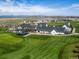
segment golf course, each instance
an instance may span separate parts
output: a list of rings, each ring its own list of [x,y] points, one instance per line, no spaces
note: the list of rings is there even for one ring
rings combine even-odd
[[[79,0],[0,0],[0,59],[79,59]]]
[[[75,57],[74,58],[75,53],[74,55],[73,50],[75,49],[74,45],[75,47],[75,44],[79,43],[79,35],[74,36],[76,35],[64,36],[48,36],[42,35],[44,36],[40,35],[30,35],[26,37],[19,36],[12,33],[0,33],[0,59],[74,59]]]

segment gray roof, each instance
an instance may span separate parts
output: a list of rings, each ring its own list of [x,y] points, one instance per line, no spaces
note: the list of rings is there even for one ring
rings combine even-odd
[[[47,27],[48,24],[46,23],[38,23],[38,25],[36,26],[41,27]]]
[[[24,24],[18,25],[22,27],[22,30],[31,29],[36,29],[38,31],[45,31],[52,32],[50,31],[55,30],[57,32],[65,32],[65,28],[61,27],[63,26],[50,27],[46,24],[48,23],[39,23],[36,25],[28,24]]]
[[[52,32],[50,31],[55,30],[57,32],[65,32],[65,28],[61,27],[37,27],[37,30],[40,31],[45,31]]]
[[[38,31],[50,31],[50,27],[48,27],[47,23],[38,23],[37,28]]]
[[[54,30],[57,32],[65,32],[65,28],[64,28],[60,26],[56,26],[58,27],[54,27]]]
[[[35,25],[27,24],[21,24],[20,26],[24,29],[35,29],[36,26]]]

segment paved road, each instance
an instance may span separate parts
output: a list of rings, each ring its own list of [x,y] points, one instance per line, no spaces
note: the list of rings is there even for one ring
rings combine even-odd
[[[59,35],[58,35],[46,34],[34,33],[30,33],[24,36],[25,37],[31,35],[43,35],[54,36],[66,36],[75,35],[79,35],[79,33],[69,34],[65,34],[61,35],[63,34]]]

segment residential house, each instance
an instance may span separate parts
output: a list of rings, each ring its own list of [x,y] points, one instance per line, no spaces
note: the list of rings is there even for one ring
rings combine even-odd
[[[66,29],[60,26],[57,26],[53,28],[51,32],[52,35],[59,34],[65,34],[65,31],[64,30]]]
[[[65,23],[67,24],[63,25],[63,28],[65,28],[64,32],[66,33],[64,34],[68,34],[72,33],[73,29],[72,25],[69,23]]]
[[[60,34],[68,34],[72,33],[73,29],[73,28],[70,23],[68,23],[62,26],[59,26],[49,27],[47,23],[38,23],[37,28],[37,32],[45,34],[53,34],[51,35]]]
[[[9,32],[11,32],[15,33],[19,35],[23,35],[28,34],[28,33],[25,28],[21,27],[23,26],[17,25],[19,26],[14,26],[16,27],[9,28]]]
[[[51,27],[47,25],[49,24],[45,23],[39,23],[33,24],[27,23],[29,24],[24,23],[22,24],[21,24],[14,28],[16,29],[13,29],[13,32],[17,34],[23,34],[21,35],[25,34],[24,35],[30,32],[36,33],[47,34],[53,34],[51,35],[60,34],[68,34],[72,33],[73,29],[73,28],[70,23],[66,23],[65,25],[61,26],[53,26]]]
[[[49,28],[47,23],[38,23],[36,27],[36,32],[43,33],[49,33]]]

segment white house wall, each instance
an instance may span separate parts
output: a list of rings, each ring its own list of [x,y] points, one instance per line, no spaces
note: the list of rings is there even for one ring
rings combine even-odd
[[[54,35],[61,34],[65,34],[62,32],[57,32],[54,30],[50,32],[52,33],[50,34]]]

